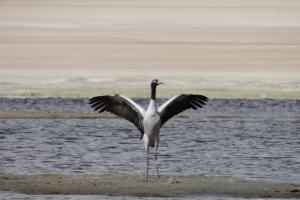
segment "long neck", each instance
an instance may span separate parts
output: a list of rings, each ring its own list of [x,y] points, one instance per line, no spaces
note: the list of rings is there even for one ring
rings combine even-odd
[[[156,99],[156,85],[151,85],[151,99],[154,100]]]

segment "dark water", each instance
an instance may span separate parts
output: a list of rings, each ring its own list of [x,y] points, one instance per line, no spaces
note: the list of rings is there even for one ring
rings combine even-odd
[[[300,183],[300,100],[244,100],[236,99],[230,100],[219,99],[210,101],[201,111],[187,111],[169,121],[161,130],[161,139],[158,162],[151,160],[151,173],[155,174],[156,164],[158,164],[161,174],[174,175],[192,175],[232,176],[250,179],[296,182]],[[144,173],[146,165],[145,158],[145,151],[138,131],[128,122],[119,118],[99,119],[0,119],[0,171],[24,174],[47,173],[79,174],[88,173]],[[0,103],[0,111],[58,111],[91,112],[87,99],[64,99],[60,98],[38,99],[11,99],[1,98]],[[140,104],[147,105],[148,100],[137,100]]]

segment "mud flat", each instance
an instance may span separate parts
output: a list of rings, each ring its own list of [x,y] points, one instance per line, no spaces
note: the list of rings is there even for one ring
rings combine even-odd
[[[159,179],[155,176],[151,176],[148,182],[145,179],[144,175],[115,174],[97,175],[53,175],[49,174],[39,175],[21,175],[2,173],[0,175],[0,190],[30,194],[61,194],[88,195],[139,196],[143,197],[145,196],[170,197],[177,196],[194,195],[213,194],[237,197],[244,197],[249,198],[253,197],[268,198],[300,198],[300,184],[290,183],[277,183],[262,181],[255,181],[245,180],[229,177],[188,176],[163,176]]]

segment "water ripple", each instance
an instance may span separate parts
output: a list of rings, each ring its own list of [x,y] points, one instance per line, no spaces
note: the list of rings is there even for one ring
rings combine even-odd
[[[159,151],[159,161],[154,161],[154,150],[151,148],[151,173],[155,173],[157,163],[162,174],[174,174],[183,175],[198,174],[218,176],[234,176],[253,179],[265,179],[291,181],[299,182],[300,178],[300,116],[299,101],[287,100],[212,100],[200,113],[189,111],[169,121],[161,130],[161,141]],[[140,134],[133,125],[126,121],[118,118],[100,119],[1,119],[0,124],[0,171],[25,174],[46,173],[64,173],[68,174],[87,173],[144,173],[146,164],[145,157],[145,152],[142,142],[138,139]],[[77,112],[88,111],[87,100],[39,99],[13,100],[17,104],[15,108],[27,110],[54,109],[60,111],[72,110]],[[11,104],[1,102],[0,107]],[[67,104],[66,108],[62,105],[61,101]],[[138,100],[144,104],[146,100]]]

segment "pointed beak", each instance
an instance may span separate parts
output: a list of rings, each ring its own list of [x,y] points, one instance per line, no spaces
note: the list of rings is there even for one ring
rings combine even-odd
[[[163,82],[159,81],[158,80],[158,85],[165,84]]]

